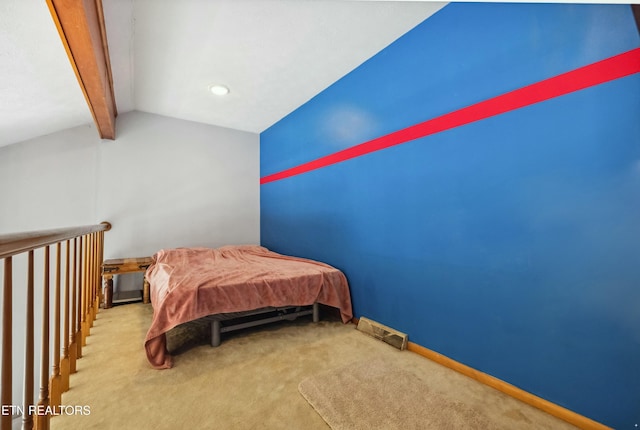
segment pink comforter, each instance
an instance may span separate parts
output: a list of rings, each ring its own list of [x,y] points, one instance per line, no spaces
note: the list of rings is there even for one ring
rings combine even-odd
[[[150,282],[151,300],[154,310],[153,320],[145,340],[145,347],[148,360],[155,369],[172,368],[172,358],[167,351],[165,333],[177,325],[213,314],[247,311],[267,307],[298,306],[309,305],[315,302],[339,308],[343,322],[348,322],[352,317],[351,299],[346,278],[342,272],[324,263],[278,254],[260,246],[245,245],[241,246],[228,246],[215,249],[205,248],[183,248],[160,251],[153,256],[153,262],[146,272],[146,279]]]

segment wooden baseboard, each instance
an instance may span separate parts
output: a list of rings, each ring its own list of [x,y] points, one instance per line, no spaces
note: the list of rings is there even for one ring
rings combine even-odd
[[[607,426],[539,397],[492,376],[472,368],[443,355],[412,342],[408,342],[407,349],[451,369],[493,388],[521,401],[567,422],[582,429],[589,430],[613,430]]]
[[[579,414],[521,389],[497,378],[472,368],[434,351],[410,341],[407,344],[407,350],[411,351],[495,389],[523,402],[539,409],[584,430],[613,430],[612,428]],[[351,322],[357,326],[359,318],[353,317]]]

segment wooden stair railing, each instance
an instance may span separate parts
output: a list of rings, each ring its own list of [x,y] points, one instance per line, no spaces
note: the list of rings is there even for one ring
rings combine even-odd
[[[2,297],[2,360],[0,374],[2,384],[0,395],[1,406],[0,430],[10,430],[16,414],[22,415],[22,429],[48,430],[50,419],[58,413],[62,405],[62,394],[69,389],[70,374],[76,373],[76,360],[82,357],[82,349],[95,319],[102,299],[100,273],[103,256],[104,232],[110,230],[111,225],[107,222],[95,225],[3,235],[0,235],[0,259],[4,260],[4,275]],[[26,306],[24,317],[25,337],[24,350],[23,399],[17,402],[13,400],[13,355],[14,333],[13,296],[14,290],[13,257],[26,253],[27,261],[26,285],[24,293]],[[42,331],[40,349],[40,384],[37,402],[34,397],[35,352],[34,343],[34,310],[35,284],[34,253],[41,249],[44,257],[42,269]],[[50,308],[51,248],[55,246],[53,298],[53,309]],[[53,334],[53,348],[49,343]],[[52,358],[52,368],[48,367]]]

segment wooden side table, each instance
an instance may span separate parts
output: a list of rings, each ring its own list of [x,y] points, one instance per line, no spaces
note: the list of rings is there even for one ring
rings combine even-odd
[[[104,304],[105,309],[112,307],[113,301],[113,275],[140,272],[144,272],[152,264],[152,257],[141,257],[139,258],[109,259],[104,261],[102,265],[102,276],[104,280],[104,287],[105,291]],[[150,303],[149,289],[149,285],[145,277],[144,279],[143,284],[143,303]]]

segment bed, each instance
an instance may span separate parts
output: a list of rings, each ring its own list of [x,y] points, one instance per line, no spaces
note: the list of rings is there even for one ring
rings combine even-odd
[[[249,315],[253,317],[246,326],[257,325],[261,315],[273,319],[292,319],[300,315],[313,314],[315,322],[318,318],[318,303],[339,309],[342,321],[346,323],[352,319],[352,309],[348,284],[345,276],[340,270],[321,262],[279,254],[261,246],[243,245],[217,248],[182,248],[161,250],[155,254],[144,276],[150,285],[150,296],[153,309],[153,319],[145,339],[145,349],[148,360],[152,367],[159,369],[172,368],[173,360],[166,347],[166,333],[180,324],[212,316],[212,346],[220,342],[221,322],[231,317]]]

